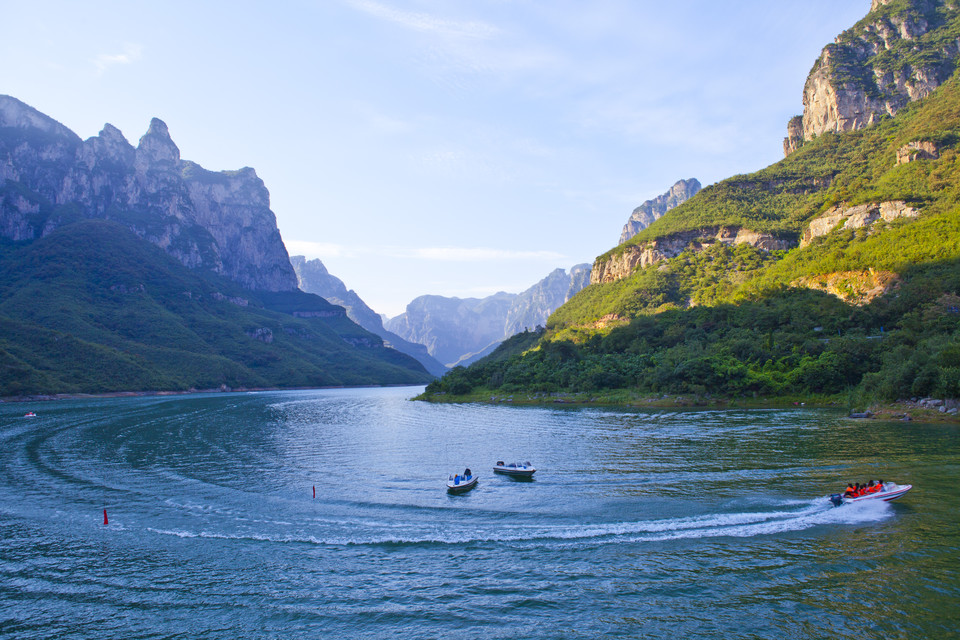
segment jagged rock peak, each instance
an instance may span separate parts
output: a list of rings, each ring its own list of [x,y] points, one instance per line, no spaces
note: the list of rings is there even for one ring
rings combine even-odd
[[[105,123],[103,128],[99,133],[98,137],[105,142],[113,144],[121,144],[131,146],[129,142],[118,128],[109,123]]]
[[[825,133],[855,130],[874,124],[883,115],[894,116],[909,103],[926,97],[950,77],[960,56],[960,41],[951,36],[960,18],[960,8],[956,3],[943,0],[873,0],[870,13],[856,25],[841,34],[824,48],[807,79],[803,94],[802,141],[797,137],[792,123],[783,148],[788,155],[803,142]]]
[[[80,152],[78,160],[89,170],[93,170],[97,166],[104,166],[108,164],[118,167],[130,165],[134,162],[135,150],[119,129],[110,124],[106,123],[98,135],[84,141],[83,148]]]
[[[320,259],[316,259],[307,260],[305,256],[299,255],[289,257],[292,265],[293,265],[301,284],[312,275],[329,275],[329,272]]]
[[[163,138],[170,139],[169,131],[166,123],[158,118],[152,118],[147,131],[145,135],[150,136],[158,136]]]
[[[665,193],[651,200],[647,200],[633,211],[622,231],[620,239],[621,244],[634,236],[670,210],[681,204],[696,194],[701,189],[701,185],[697,179],[693,178],[685,180],[679,180]]]
[[[86,144],[91,145],[96,149],[96,153],[100,155],[115,158],[121,157],[126,158],[130,158],[134,152],[134,148],[119,129],[107,122],[97,136],[86,141]]]
[[[170,162],[177,163],[180,159],[180,151],[171,138],[166,124],[158,118],[152,118],[147,132],[141,138],[137,147],[138,155],[144,155],[151,162]]]

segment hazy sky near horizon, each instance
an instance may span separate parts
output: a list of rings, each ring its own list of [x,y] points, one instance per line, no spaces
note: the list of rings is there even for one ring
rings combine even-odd
[[[822,47],[869,12],[870,0],[742,0],[730,4],[704,0],[550,0],[293,0],[281,2],[85,1],[5,2],[0,92],[19,98],[88,139],[109,121],[135,145],[155,116],[166,122],[182,157],[215,171],[253,166],[271,193],[271,206],[290,254],[318,258],[376,311],[394,316],[419,294],[480,298],[498,291],[521,292],[555,269],[589,261],[616,245],[633,207],[666,191],[678,179],[696,177],[705,186],[736,174],[754,171],[781,159],[787,119],[800,113],[803,83]]]

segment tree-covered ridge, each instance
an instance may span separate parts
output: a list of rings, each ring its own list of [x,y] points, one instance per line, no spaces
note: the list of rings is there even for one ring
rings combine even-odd
[[[837,229],[801,248],[769,253],[744,245],[715,245],[643,268],[616,282],[590,285],[550,317],[544,338],[521,355],[494,356],[482,365],[455,371],[428,387],[428,398],[459,391],[464,398],[521,392],[718,394],[730,397],[841,394],[853,404],[921,395],[960,396],[960,168],[957,146],[960,135],[960,80],[955,76],[929,97],[864,130],[820,136],[775,165],[751,175],[734,177],[704,190],[639,234],[631,243],[722,224],[793,234],[798,240],[806,224],[832,207],[902,200],[921,210],[919,218],[877,222],[857,229]],[[897,149],[918,139],[936,143],[940,157],[897,164]],[[886,291],[865,297],[858,286],[881,279]],[[815,289],[831,277],[836,295]]]
[[[682,205],[669,212],[631,240],[597,259],[604,260],[630,246],[683,231],[694,231],[705,227],[723,225],[787,234],[798,240],[805,225],[832,206],[903,200],[930,214],[947,210],[960,202],[960,166],[957,161],[957,144],[960,139],[960,78],[955,77],[923,101],[909,105],[895,118],[884,118],[877,125],[857,131],[820,136],[778,163],[752,174],[733,177],[706,188]],[[897,151],[906,144],[920,140],[933,142],[938,146],[940,157],[937,161],[920,161],[897,165]]]
[[[622,252],[628,247],[673,234],[710,227],[729,226],[799,238],[807,223],[834,205],[900,200],[937,211],[956,203],[960,194],[956,159],[957,145],[960,140],[960,79],[953,77],[924,101],[907,105],[895,118],[886,117],[873,127],[842,134],[825,134],[807,143],[782,161],[752,174],[734,176],[708,187],[643,230],[630,240],[598,257],[602,261]],[[919,162],[897,165],[897,150],[914,141],[932,141],[939,147],[941,158],[935,162]]]
[[[39,240],[28,243],[0,243],[0,396],[21,394],[157,390],[179,390],[227,387],[304,387],[427,382],[431,377],[412,358],[383,347],[381,340],[348,320],[342,309],[304,292],[251,292],[226,279],[189,270],[167,254],[116,223],[90,220],[68,225]]]
[[[905,274],[896,295],[885,296],[864,307],[851,306],[832,295],[807,289],[785,288],[767,291],[765,296],[684,309],[669,307],[657,313],[640,315],[607,331],[578,328],[549,332],[538,345],[518,356],[495,357],[466,369],[457,369],[427,387],[427,397],[438,398],[438,394],[487,395],[529,392],[604,393],[622,389],[639,394],[717,394],[725,397],[842,394],[854,406],[915,395],[960,396],[960,292],[960,259],[956,258],[919,267]],[[953,231],[960,234],[960,226],[954,218]]]

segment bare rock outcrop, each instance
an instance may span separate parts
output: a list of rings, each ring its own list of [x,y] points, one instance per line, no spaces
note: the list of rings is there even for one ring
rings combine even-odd
[[[921,212],[902,201],[888,201],[877,204],[873,203],[864,204],[851,207],[836,206],[830,209],[810,222],[804,231],[800,246],[804,247],[810,244],[814,238],[826,235],[835,229],[842,228],[853,229],[868,226],[881,219],[890,222],[899,218],[915,218]]]
[[[913,141],[899,148],[897,152],[897,165],[905,164],[919,160],[934,160],[939,158],[939,150],[935,142],[928,141]]]
[[[636,269],[646,267],[676,257],[689,248],[696,250],[704,250],[718,243],[733,245],[746,243],[766,251],[780,250],[792,248],[796,243],[791,240],[770,234],[734,227],[715,227],[674,234],[625,248],[606,259],[597,259],[592,269],[590,283],[595,284],[615,282],[628,276]]]
[[[804,140],[803,129],[803,116],[798,115],[793,117],[788,123],[787,130],[787,137],[784,138],[784,153],[785,157],[791,154],[802,146]]]
[[[889,271],[869,269],[865,271],[853,271],[837,272],[821,275],[805,276],[790,284],[828,293],[848,303],[860,306],[868,304],[876,298],[889,292],[900,286],[900,277],[895,273]]]
[[[960,17],[960,6],[940,0],[911,0],[907,11],[896,8],[890,0],[874,0],[868,16],[824,48],[808,77],[803,90],[802,140],[809,140],[824,133],[856,130],[877,122],[884,115],[893,116],[906,105],[929,95],[951,76],[960,55],[960,43],[954,38],[941,37]],[[791,120],[784,146],[786,155],[800,147],[795,120]]]

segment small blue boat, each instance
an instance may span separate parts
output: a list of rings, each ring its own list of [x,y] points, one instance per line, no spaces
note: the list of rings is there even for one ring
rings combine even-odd
[[[463,493],[469,491],[477,486],[479,478],[473,474],[468,467],[462,474],[451,475],[447,483],[447,489],[448,493]]]

